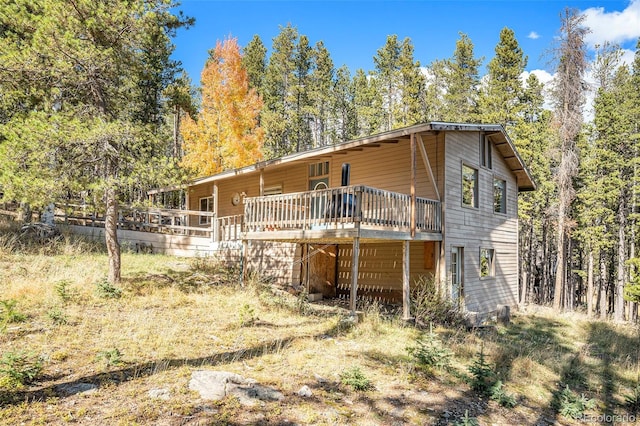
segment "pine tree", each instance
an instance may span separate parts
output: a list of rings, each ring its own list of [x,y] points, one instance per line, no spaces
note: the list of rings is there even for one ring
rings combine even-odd
[[[444,104],[443,118],[445,121],[460,122],[475,122],[478,118],[478,88],[480,84],[479,68],[482,63],[483,59],[474,58],[474,47],[472,42],[466,34],[460,32],[460,38],[456,43],[456,48],[454,52],[453,57],[446,61]]]
[[[525,69],[527,62],[527,58],[520,47],[513,31],[506,27],[501,30],[499,42],[495,49],[495,55],[488,65],[488,72],[485,83],[480,93],[479,105],[483,122],[500,124],[509,130],[520,117],[522,90],[521,76]]]
[[[252,39],[243,50],[242,59],[243,68],[246,70],[250,88],[254,88],[258,94],[262,94],[263,87],[266,69],[266,56],[267,50],[261,39],[257,34]]]
[[[337,70],[334,88],[332,92],[333,96],[332,100],[333,122],[330,139],[332,143],[336,143],[350,140],[356,137],[358,133],[358,127],[356,110],[354,89],[348,68],[343,66]]]
[[[402,41],[400,54],[398,59],[399,71],[399,77],[400,101],[398,111],[393,115],[396,117],[393,128],[404,127],[422,122],[425,118],[425,90],[426,82],[421,70],[420,62],[414,59],[414,47],[409,38],[406,38]]]
[[[378,90],[378,85],[368,77],[362,69],[358,69],[353,79],[354,93],[354,101],[357,118],[357,136],[365,136],[377,133],[383,129],[384,116],[381,114],[383,101],[381,95]]]
[[[262,100],[253,88],[249,87],[248,76],[243,66],[239,47],[235,38],[228,38],[222,42],[218,41],[203,69],[201,77],[202,91],[202,105],[196,121],[187,117],[182,128],[185,154],[182,162],[183,166],[191,170],[198,176],[204,176],[254,163],[262,158],[263,131],[258,125],[258,116],[262,107]]]
[[[70,192],[91,191],[96,199],[103,198],[105,213],[105,238],[109,260],[108,280],[113,283],[120,281],[120,246],[116,236],[120,190],[136,180],[142,184],[161,180],[160,174],[171,169],[163,157],[166,146],[162,141],[163,91],[174,79],[178,65],[169,59],[173,48],[171,39],[177,29],[191,24],[192,20],[169,13],[169,2],[164,0],[95,2],[88,0],[17,0],[8,4],[0,16],[0,85],[3,101],[3,125],[0,129],[0,183],[6,196],[36,205],[49,203]]]
[[[553,137],[550,131],[551,113],[544,109],[543,85],[534,74],[530,74],[523,88],[520,109],[520,116],[512,131],[513,140],[526,165],[527,164],[537,186],[536,191],[521,193],[518,198],[518,210],[520,230],[521,278],[520,302],[548,303],[551,299],[549,262],[545,261],[551,254],[548,234],[551,227],[550,207],[551,201],[554,197],[555,187],[551,174],[550,151],[550,142]],[[538,287],[534,289],[534,283],[538,283]]]
[[[554,293],[554,308],[558,309],[565,305],[563,297],[566,289],[567,253],[567,225],[571,217],[570,208],[574,195],[573,179],[577,171],[578,160],[576,150],[576,141],[581,129],[583,120],[582,109],[585,99],[584,94],[586,85],[584,81],[584,74],[587,68],[585,37],[588,31],[582,24],[584,20],[584,15],[579,15],[576,10],[566,9],[561,16],[562,25],[560,31],[559,44],[555,52],[555,58],[557,62],[555,85],[553,92],[555,112],[555,120],[557,124],[561,160],[555,176],[558,187],[557,254]]]
[[[396,35],[391,35],[387,37],[385,45],[379,49],[373,59],[375,66],[375,80],[383,102],[383,110],[379,112],[384,116],[382,131],[386,131],[393,128],[395,120],[396,105],[399,97],[399,63],[401,48]]]
[[[292,106],[291,119],[290,123],[292,139],[292,145],[294,152],[298,152],[312,148],[312,137],[310,125],[312,108],[311,104],[310,95],[312,83],[311,77],[311,73],[313,66],[313,49],[310,47],[307,35],[301,35],[298,39],[294,54],[294,79],[291,88],[291,96],[289,102]]]
[[[445,112],[445,99],[447,76],[447,61],[443,60],[434,60],[427,68],[425,79],[426,86],[424,95],[425,99],[425,110],[424,114],[427,121],[443,121]]]
[[[281,32],[273,39],[272,52],[266,68],[263,92],[264,107],[261,116],[261,124],[265,131],[265,158],[271,158],[278,157],[295,151],[295,136],[289,125],[293,119],[293,108],[292,99],[295,82],[295,53],[298,36],[297,28],[288,25],[281,28]]]
[[[311,115],[313,123],[313,136],[314,146],[324,146],[331,143],[331,139],[329,136],[332,125],[331,121],[332,109],[332,93],[334,82],[334,66],[328,51],[322,42],[317,42],[314,51],[314,58],[315,66],[310,76],[310,83],[309,93],[311,108]]]

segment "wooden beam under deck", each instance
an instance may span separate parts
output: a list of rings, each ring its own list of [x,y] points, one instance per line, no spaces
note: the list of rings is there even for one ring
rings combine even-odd
[[[243,239],[251,240],[308,243],[341,244],[352,243],[354,238],[359,237],[362,242],[373,243],[380,243],[392,241],[442,241],[442,234],[435,232],[417,232],[412,239],[410,231],[397,231],[366,229],[360,229],[359,233],[355,228],[350,229],[307,230],[279,230],[259,232],[249,232],[244,235]]]

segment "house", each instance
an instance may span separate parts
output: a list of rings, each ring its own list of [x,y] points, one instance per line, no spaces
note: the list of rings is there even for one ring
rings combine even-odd
[[[502,305],[516,305],[518,300],[518,192],[536,189],[531,176],[504,129],[500,125],[430,122],[270,160],[196,180],[184,190],[189,215],[182,218],[187,229],[208,231],[212,250],[224,258],[243,262],[244,269],[259,271],[282,284],[306,286],[310,293],[349,298],[354,311],[356,297],[403,302],[405,316],[409,317],[409,294],[414,281],[428,275],[463,309],[474,312],[490,312]],[[163,190],[150,193],[157,198]]]

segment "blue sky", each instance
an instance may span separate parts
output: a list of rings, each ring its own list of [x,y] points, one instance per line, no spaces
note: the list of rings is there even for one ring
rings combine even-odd
[[[593,30],[587,40],[591,47],[606,40],[617,42],[627,50],[626,59],[630,62],[640,33],[640,0],[624,1],[605,0],[589,1],[495,0],[491,1],[415,0],[391,0],[262,1],[183,0],[179,8],[196,19],[196,25],[188,30],[180,30],[174,41],[176,48],[173,57],[181,61],[195,85],[199,85],[201,71],[210,49],[229,36],[237,38],[240,46],[245,46],[257,33],[269,50],[281,27],[289,24],[308,37],[311,45],[322,40],[330,53],[336,68],[344,64],[354,73],[356,69],[374,70],[373,57],[385,43],[388,35],[395,34],[400,40],[409,37],[415,47],[415,59],[425,66],[434,60],[451,57],[460,32],[466,33],[474,44],[476,57],[484,57],[481,74],[494,53],[501,29],[506,26],[512,29],[529,60],[527,71],[550,77],[549,55],[544,55],[551,47],[560,25],[560,13],[567,7],[575,8],[587,15],[586,24]]]

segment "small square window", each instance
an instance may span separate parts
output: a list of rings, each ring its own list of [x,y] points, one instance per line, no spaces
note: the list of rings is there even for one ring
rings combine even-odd
[[[482,248],[480,250],[480,277],[482,278],[491,277],[495,276],[494,253],[494,249]]]
[[[506,189],[506,181],[501,179],[494,178],[493,184],[494,206],[494,213],[501,213],[505,214],[507,210],[506,209],[506,200],[507,196]]]
[[[462,165],[462,205],[467,206],[478,208],[478,173],[477,169],[470,167],[466,165]]]

